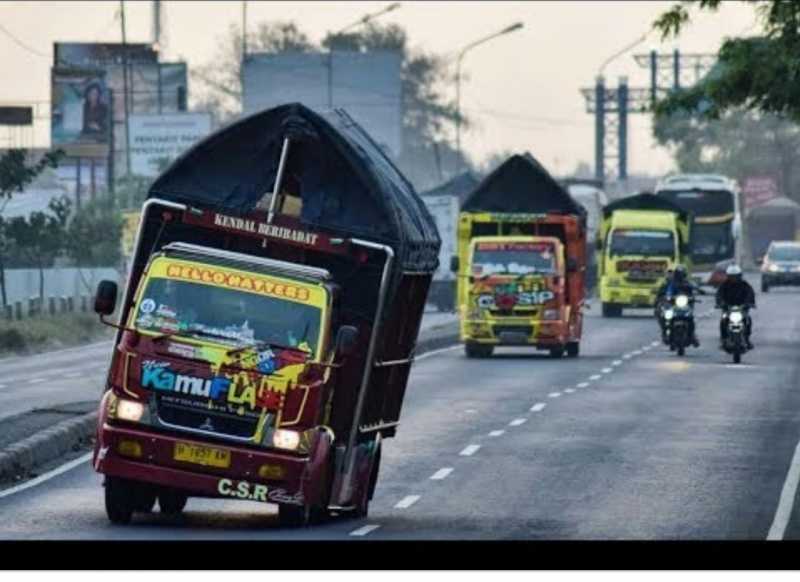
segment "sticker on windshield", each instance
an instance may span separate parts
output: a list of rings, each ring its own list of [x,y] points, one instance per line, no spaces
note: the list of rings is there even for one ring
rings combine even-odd
[[[164,304],[160,304],[157,310],[156,314],[166,318],[173,319],[177,319],[177,312],[172,308]]]
[[[156,304],[154,300],[150,298],[146,298],[141,302],[140,309],[141,312],[147,314],[151,313],[156,309]]]

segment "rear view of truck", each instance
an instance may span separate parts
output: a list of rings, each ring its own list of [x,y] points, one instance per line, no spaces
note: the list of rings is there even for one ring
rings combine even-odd
[[[526,346],[549,351],[552,357],[578,356],[581,336],[585,290],[586,244],[585,212],[530,154],[512,156],[484,180],[465,200],[459,220],[458,253],[451,266],[457,274],[461,339],[468,357],[488,357],[498,346]]]

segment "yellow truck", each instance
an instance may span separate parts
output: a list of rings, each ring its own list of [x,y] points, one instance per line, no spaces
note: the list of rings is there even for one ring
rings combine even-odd
[[[658,288],[663,282],[667,273],[679,263],[691,268],[689,255],[690,215],[679,207],[664,199],[649,193],[642,193],[615,201],[603,207],[603,219],[597,238],[598,287],[604,317],[616,317],[621,315],[624,308],[654,307]]]
[[[457,273],[457,296],[460,318],[460,335],[467,357],[489,357],[498,346],[526,346],[549,351],[552,357],[578,357],[582,326],[582,310],[584,301],[586,253],[586,211],[574,201],[530,155],[512,157],[487,178],[465,201],[459,218],[457,252],[450,267]]]

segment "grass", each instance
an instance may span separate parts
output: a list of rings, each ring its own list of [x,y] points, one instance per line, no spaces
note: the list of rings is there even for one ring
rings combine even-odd
[[[32,354],[66,347],[70,347],[113,337],[114,330],[102,324],[94,313],[84,313],[80,312],[30,318],[19,321],[0,320],[0,356]]]

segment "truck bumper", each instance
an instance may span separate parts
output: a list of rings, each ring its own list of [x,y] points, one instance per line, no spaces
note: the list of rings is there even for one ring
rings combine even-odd
[[[461,327],[461,342],[466,342],[498,346],[531,346],[543,349],[563,346],[572,339],[568,337],[568,327],[564,321],[557,320],[551,321],[527,320],[506,321],[496,319],[492,320],[466,320]]]
[[[652,307],[655,305],[656,293],[656,288],[643,288],[615,286],[614,287],[602,286],[600,295],[602,303],[611,303],[633,308],[644,307]]]
[[[104,423],[99,429],[93,460],[94,470],[105,475],[179,489],[189,495],[205,497],[234,498],[293,505],[318,504],[323,494],[320,478],[326,467],[331,449],[330,438],[323,431],[312,445],[310,455],[301,456],[216,443],[209,443],[124,426],[114,426]],[[200,465],[174,459],[177,442],[229,451],[230,465],[224,468]],[[131,455],[132,448],[139,454]],[[240,482],[249,484],[240,487]]]

